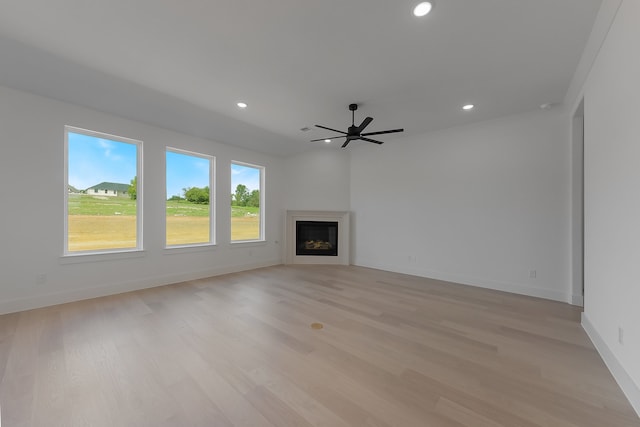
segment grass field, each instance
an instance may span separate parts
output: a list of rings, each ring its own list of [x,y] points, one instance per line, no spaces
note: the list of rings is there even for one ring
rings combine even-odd
[[[68,200],[68,227],[69,251],[80,251],[106,249],[136,248],[136,201],[124,198],[72,194]],[[209,214],[209,205],[194,204],[183,200],[171,200],[166,203],[166,240],[168,245],[182,245],[208,242],[210,233]],[[239,207],[233,206],[231,213],[231,240],[249,240],[258,239],[260,235],[259,207]]]

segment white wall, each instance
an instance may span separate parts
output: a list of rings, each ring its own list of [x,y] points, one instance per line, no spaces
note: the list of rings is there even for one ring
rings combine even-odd
[[[563,301],[571,302],[570,269],[570,180],[567,118],[560,110],[553,109],[524,114],[423,135],[392,140],[379,147],[363,146],[352,152],[351,172],[352,176],[351,201],[355,239],[354,264],[504,290]],[[530,278],[531,269],[536,271],[536,278]]]
[[[583,276],[584,268],[584,243],[583,239],[584,229],[583,221],[584,203],[584,110],[581,103],[580,106],[573,116],[571,127],[571,195],[572,199],[571,208],[571,258],[572,262],[571,273],[571,278],[573,298],[572,304],[583,306],[584,304],[583,292],[584,282]]]
[[[346,150],[337,150],[333,147],[324,147],[314,151],[289,157],[286,159],[285,174],[287,178],[285,186],[285,206],[287,210],[315,210],[344,211],[349,210],[350,202],[350,175],[349,171],[350,163],[350,152]]]
[[[639,414],[640,412],[640,138],[640,57],[637,46],[640,39],[640,2],[636,0],[624,0],[621,5],[584,85],[585,155],[584,171],[585,175],[585,272],[585,309],[583,324]],[[623,328],[623,344],[619,342],[619,328]]]
[[[285,222],[286,210],[335,211],[350,211],[350,205],[350,152],[346,150],[338,150],[333,146],[327,146],[323,144],[313,151],[287,157],[285,161],[285,171],[286,180],[284,187],[284,202],[282,211],[283,225],[286,230]],[[287,260],[285,252],[287,244],[283,244],[283,259]],[[287,237],[283,235],[283,243]]]
[[[283,160],[269,156],[173,132],[101,113],[81,107],[17,91],[0,86],[0,174],[2,207],[0,217],[2,247],[0,257],[0,313],[163,284],[266,265],[279,264],[282,259],[278,242],[282,233],[281,208],[283,204]],[[70,259],[61,257],[63,249],[64,124],[131,138],[143,141],[144,215],[144,252],[138,256],[89,256]],[[216,156],[217,170],[215,187],[220,201],[217,207],[217,248],[164,250],[164,152],[166,145]],[[230,211],[225,202],[230,191],[230,160],[237,160],[266,166],[266,244],[230,244]],[[38,283],[37,275],[46,275],[46,283]],[[37,197],[32,191],[38,188]]]

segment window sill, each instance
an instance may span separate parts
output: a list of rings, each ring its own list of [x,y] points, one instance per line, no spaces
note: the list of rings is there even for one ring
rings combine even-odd
[[[185,253],[189,253],[206,252],[213,251],[217,249],[217,244],[208,243],[207,244],[189,245],[184,245],[168,246],[163,249],[163,255],[172,255]]]
[[[263,246],[267,245],[268,242],[265,240],[246,240],[244,241],[234,241],[230,242],[230,246],[233,247],[240,247],[259,246]]]
[[[60,264],[70,264],[107,261],[146,257],[146,251],[134,249],[135,250],[131,250],[112,252],[97,252],[77,253],[67,254],[60,257],[59,260]]]

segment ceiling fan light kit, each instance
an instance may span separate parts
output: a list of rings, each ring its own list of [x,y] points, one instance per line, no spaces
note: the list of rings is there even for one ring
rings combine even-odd
[[[355,126],[355,112],[358,108],[358,105],[354,103],[349,105],[349,109],[352,113],[352,125],[348,127],[347,132],[342,131],[324,126],[320,125],[315,125],[316,127],[339,133],[344,135],[335,136],[327,138],[321,138],[312,140],[309,142],[325,141],[329,139],[346,138],[346,139],[341,148],[346,148],[351,141],[357,140],[361,140],[372,143],[379,144],[383,144],[383,141],[380,141],[368,138],[369,136],[401,132],[405,129],[396,129],[365,133],[361,132],[373,121],[373,117],[366,117],[359,126]]]

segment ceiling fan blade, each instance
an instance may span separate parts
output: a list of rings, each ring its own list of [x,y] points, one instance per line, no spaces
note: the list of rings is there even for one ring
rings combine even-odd
[[[365,141],[377,144],[383,144],[384,142],[371,139],[364,137],[359,138],[364,141]]]
[[[400,132],[402,132],[405,130],[403,129],[394,129],[392,130],[387,130],[383,131],[373,132],[362,134],[362,136],[367,136],[385,134]]]
[[[311,140],[309,141],[312,142],[325,141],[327,139],[331,139],[329,140],[340,138],[346,137],[346,135],[339,135],[341,136],[336,136],[332,137],[322,138]]]
[[[340,147],[343,148],[343,149],[347,147],[347,146],[353,138],[348,136],[347,137],[347,138],[343,145]]]
[[[366,117],[358,128],[358,133],[361,133],[373,120],[373,118],[371,117]]]
[[[347,132],[345,132],[338,130],[323,126],[319,125],[314,125],[317,127],[328,130],[335,132],[345,134],[346,136]]]

